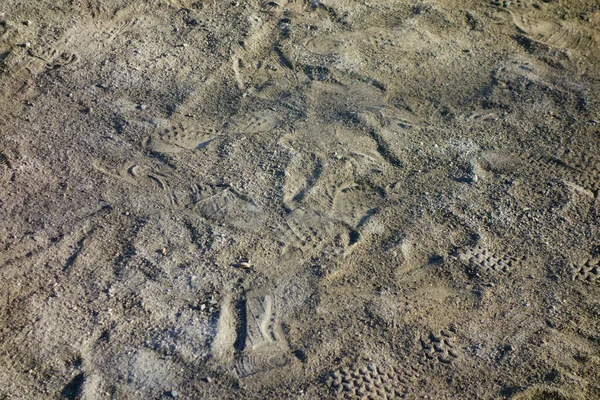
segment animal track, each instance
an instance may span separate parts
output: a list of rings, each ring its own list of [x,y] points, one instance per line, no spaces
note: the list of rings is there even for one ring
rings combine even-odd
[[[427,337],[420,340],[424,359],[431,362],[436,362],[438,361],[445,364],[450,364],[460,357],[457,346],[453,343],[455,330],[450,330],[442,330],[438,333],[430,333]]]
[[[524,257],[517,257],[507,254],[499,256],[491,252],[483,246],[478,245],[472,249],[470,249],[461,255],[460,258],[476,267],[481,268],[485,271],[490,271],[506,273],[527,259]]]
[[[600,258],[593,259],[591,258],[578,265],[572,265],[573,277],[574,280],[580,280],[585,281],[591,283],[596,283],[600,282]]]
[[[349,369],[342,368],[331,373],[327,379],[327,383],[332,391],[347,399],[365,398],[384,399],[393,399],[402,398],[405,396],[409,383],[405,377],[403,371],[395,367],[388,367],[384,368],[370,364],[367,366],[363,366],[359,368],[355,366]]]

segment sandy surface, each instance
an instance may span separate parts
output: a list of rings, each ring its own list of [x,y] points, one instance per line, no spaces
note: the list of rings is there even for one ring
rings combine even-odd
[[[401,399],[600,399],[600,4],[595,0],[516,0],[494,1],[404,0],[247,0],[1,0],[0,11],[0,399]]]

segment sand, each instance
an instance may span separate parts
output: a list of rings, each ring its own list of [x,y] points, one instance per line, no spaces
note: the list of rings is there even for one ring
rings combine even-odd
[[[594,0],[507,0],[503,1],[393,0],[239,0],[2,0],[0,8],[0,399],[600,399],[600,4]]]

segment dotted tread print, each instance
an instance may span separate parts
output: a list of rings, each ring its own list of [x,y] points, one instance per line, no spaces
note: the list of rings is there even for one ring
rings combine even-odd
[[[572,266],[574,280],[579,280],[591,283],[600,283],[600,259],[592,260],[594,259],[587,259],[584,263],[577,265]]]
[[[486,271],[492,271],[502,273],[506,273],[522,262],[526,260],[526,257],[517,257],[507,254],[500,256],[494,254],[490,252],[485,248],[478,244],[476,247],[464,253],[463,258],[473,265],[482,268]]]
[[[573,165],[573,168],[581,172],[572,177],[575,183],[584,188],[594,192],[600,190],[600,160],[590,155],[587,154],[580,157],[568,160],[569,165]]]
[[[191,128],[180,122],[171,125],[165,128],[160,130],[159,135],[160,140],[168,144],[174,145],[183,149],[188,149],[190,150],[202,148],[211,141],[213,135],[217,134],[216,130],[212,129],[208,129],[205,133]]]
[[[265,114],[258,114],[252,116],[248,122],[247,127],[246,125],[245,130],[249,133],[256,133],[265,132],[275,128],[277,124],[276,119],[269,115]]]
[[[393,31],[380,29],[371,29],[364,32],[367,33],[365,40],[363,38],[363,43],[368,46],[372,48],[380,50],[396,46],[398,42],[398,38]]]
[[[492,5],[508,9],[521,9],[528,8],[532,6],[532,1],[530,0],[495,0],[491,2]]]
[[[427,338],[421,340],[422,352],[425,360],[432,362],[436,362],[438,361],[445,364],[450,364],[459,358],[458,349],[454,343],[454,336],[452,330],[441,330],[438,334],[430,333]]]
[[[333,392],[337,393],[341,398],[350,399],[395,399],[405,397],[408,383],[405,379],[401,370],[395,367],[390,367],[384,368],[371,364],[360,368],[354,367],[350,369],[342,368],[332,373],[328,378],[328,383]]]
[[[524,158],[537,169],[541,169],[547,171],[550,175],[559,176],[563,176],[567,172],[571,172],[572,168],[562,161],[556,158],[551,157],[547,157],[543,155],[529,153],[524,155]]]
[[[553,176],[560,177],[564,176],[573,183],[593,192],[600,190],[600,161],[588,155],[573,159],[566,162],[560,159],[552,157],[547,157],[542,155],[526,154],[524,157],[527,161],[538,169],[544,170]]]

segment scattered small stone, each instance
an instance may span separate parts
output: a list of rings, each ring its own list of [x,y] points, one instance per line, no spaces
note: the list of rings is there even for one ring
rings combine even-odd
[[[234,264],[235,267],[242,269],[251,269],[252,267],[252,266],[249,261],[248,258],[241,258],[238,263]]]
[[[32,25],[32,21],[28,20],[24,20],[26,21],[23,21],[23,24],[26,26],[30,26]]]
[[[214,380],[210,377],[206,377],[205,380],[207,383],[212,383]]]
[[[31,49],[31,43],[29,42],[27,42],[23,44],[22,43],[21,47],[29,49],[30,47]]]
[[[169,395],[173,398],[179,398],[179,393],[177,391],[171,390],[169,393]]]
[[[203,311],[206,309],[206,305],[204,303],[200,305],[200,310]]]
[[[143,104],[141,104],[137,106],[137,109],[141,110],[145,110],[147,107],[147,105]]]
[[[166,248],[162,248],[161,250],[161,254],[164,255],[166,255]]]

